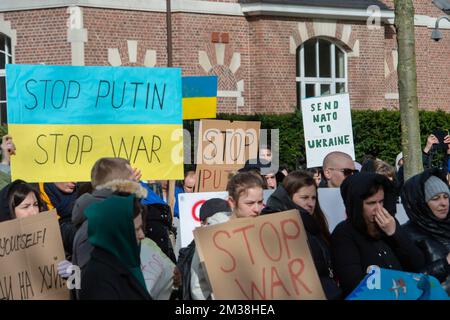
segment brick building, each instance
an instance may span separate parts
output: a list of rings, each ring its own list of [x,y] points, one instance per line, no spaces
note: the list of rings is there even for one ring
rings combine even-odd
[[[394,23],[393,0],[171,0],[173,66],[181,67],[184,75],[215,75],[219,76],[218,111],[232,113],[282,113],[295,111],[302,97],[349,91],[352,108],[398,108],[397,74],[397,55]],[[167,63],[166,0],[1,0],[0,5],[0,101],[2,122],[4,122],[6,105],[4,65],[8,62],[25,64],[94,65],[166,67]],[[421,108],[450,110],[450,24],[443,20],[440,26],[444,38],[438,42],[431,40],[430,35],[436,19],[444,13],[428,0],[414,0],[416,12],[416,46],[419,102]]]

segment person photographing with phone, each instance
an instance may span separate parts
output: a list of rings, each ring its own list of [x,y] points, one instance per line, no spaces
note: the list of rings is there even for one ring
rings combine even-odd
[[[443,172],[447,175],[449,171],[450,150],[449,145],[450,147],[450,136],[448,131],[437,129],[430,134],[427,139],[426,145],[423,150],[423,163],[425,168],[431,168],[434,155],[440,151],[445,151],[443,162],[441,166]]]

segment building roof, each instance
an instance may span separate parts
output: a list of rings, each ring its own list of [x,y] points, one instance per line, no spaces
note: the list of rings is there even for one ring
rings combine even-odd
[[[249,3],[261,3],[283,5],[283,4],[288,5],[311,6],[324,7],[342,8],[357,9],[367,9],[370,5],[375,5],[379,6],[381,10],[393,10],[381,1],[375,0],[240,0],[240,3],[244,4]]]

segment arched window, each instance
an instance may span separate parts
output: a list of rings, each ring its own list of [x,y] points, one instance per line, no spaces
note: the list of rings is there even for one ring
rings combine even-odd
[[[334,43],[322,38],[314,38],[307,41],[297,49],[297,91],[298,105],[300,105],[300,100],[304,98],[341,93],[347,92],[347,56],[346,52]]]
[[[0,120],[2,125],[6,124],[7,120],[6,103],[6,83],[5,79],[6,73],[5,68],[6,70],[6,64],[12,63],[12,54],[11,39],[5,35],[0,33]]]

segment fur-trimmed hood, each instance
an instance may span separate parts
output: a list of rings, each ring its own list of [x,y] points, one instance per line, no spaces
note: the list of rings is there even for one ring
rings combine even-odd
[[[119,179],[115,179],[104,184],[96,187],[96,190],[101,190],[106,189],[110,190],[114,192],[121,192],[126,193],[133,194],[138,198],[142,198],[140,199],[147,197],[148,191],[144,188],[137,182],[132,181],[128,180]]]

